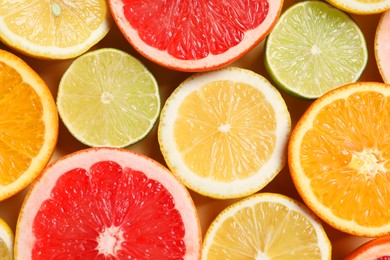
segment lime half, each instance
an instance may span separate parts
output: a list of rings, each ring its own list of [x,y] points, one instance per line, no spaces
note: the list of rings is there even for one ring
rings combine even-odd
[[[158,117],[160,109],[160,97],[157,83],[154,77],[140,61],[125,52],[115,49],[105,48],[87,53],[74,60],[61,79],[58,91],[57,104],[60,116],[64,124],[72,135],[81,142],[92,147],[123,147],[128,146],[144,138],[152,129]]]
[[[304,1],[291,6],[282,14],[275,27],[267,38],[265,46],[265,61],[266,69],[276,85],[288,93],[306,99],[315,99],[327,92],[340,86],[357,81],[360,77],[366,66],[368,58],[366,42],[360,28],[350,16],[342,11],[324,2],[316,1]]]

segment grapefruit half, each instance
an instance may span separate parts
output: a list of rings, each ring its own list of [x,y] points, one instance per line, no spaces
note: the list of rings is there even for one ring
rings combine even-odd
[[[50,164],[41,176],[31,187],[22,206],[16,228],[15,243],[15,259],[125,259],[198,259],[200,254],[201,236],[200,225],[194,204],[186,188],[163,166],[146,156],[127,150],[116,148],[90,148],[72,153]]]
[[[246,1],[226,0],[205,0],[197,1],[187,0],[183,1],[173,0],[162,1],[148,0],[108,0],[113,18],[125,37],[136,50],[150,60],[158,64],[171,69],[183,71],[204,71],[219,68],[236,60],[253,48],[266,37],[277,21],[283,6],[283,0],[250,0]]]

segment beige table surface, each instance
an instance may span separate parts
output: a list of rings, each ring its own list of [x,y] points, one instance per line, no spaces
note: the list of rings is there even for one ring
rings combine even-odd
[[[133,55],[141,60],[155,76],[159,85],[162,104],[173,90],[186,78],[192,74],[169,70],[156,65],[142,57],[128,44],[115,25],[114,25],[108,35],[92,49],[110,47],[121,49]],[[360,81],[382,81],[375,62],[373,45],[376,28],[380,15],[368,15],[364,16],[352,15],[364,32],[369,52],[369,61]],[[72,60],[58,61],[45,61],[27,57],[14,52],[36,70],[47,83],[55,98],[60,78]],[[215,216],[223,209],[236,200],[216,200],[191,192],[199,214],[202,229],[204,233]],[[352,236],[336,230],[325,224],[325,229],[332,243],[333,249],[333,259],[340,259],[361,244],[370,239]],[[263,41],[254,49],[232,65],[250,69],[268,78],[263,62]],[[0,215],[14,230],[20,207],[27,189],[0,203]],[[281,193],[300,200],[291,179],[286,166],[273,181],[261,191]],[[164,164],[157,140],[156,126],[145,139],[127,148],[142,153]],[[52,161],[64,155],[86,147],[73,138],[60,121],[59,138],[55,153],[52,158]],[[300,100],[282,93],[291,114],[293,126],[311,102]],[[284,9],[297,1],[285,0]],[[10,49],[0,43],[0,48],[8,50]]]

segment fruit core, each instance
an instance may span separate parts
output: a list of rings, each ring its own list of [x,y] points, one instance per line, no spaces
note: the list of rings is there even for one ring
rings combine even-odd
[[[270,258],[264,253],[259,251],[257,256],[256,256],[255,260],[269,260]]]
[[[103,104],[107,104],[111,103],[112,100],[113,102],[114,97],[111,93],[107,92],[103,92],[101,96],[101,101]]]
[[[373,149],[364,149],[360,152],[354,152],[350,161],[349,166],[355,169],[358,173],[363,174],[365,174],[369,176],[374,177],[379,173],[384,172],[386,172],[385,164],[385,160],[384,160],[379,152]]]
[[[116,255],[118,250],[121,249],[121,244],[125,241],[124,237],[124,233],[119,226],[112,226],[107,228],[106,228],[100,233],[98,238],[97,240],[98,244],[97,249],[99,252],[99,254],[104,254],[102,255],[107,256],[111,255],[114,256]]]

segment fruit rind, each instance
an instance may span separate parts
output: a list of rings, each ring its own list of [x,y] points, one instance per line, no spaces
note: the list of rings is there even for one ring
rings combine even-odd
[[[353,14],[364,15],[369,15],[381,13],[389,9],[390,9],[390,0],[376,1],[378,3],[372,3],[373,1],[345,0],[328,0],[326,1],[340,9]]]

